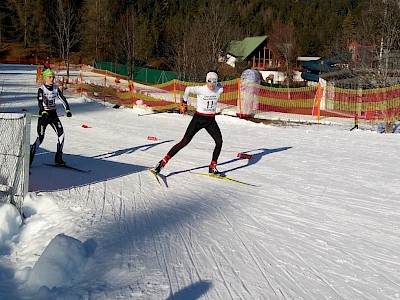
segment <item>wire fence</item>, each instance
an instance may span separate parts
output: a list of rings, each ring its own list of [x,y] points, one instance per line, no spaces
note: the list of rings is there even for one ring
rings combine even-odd
[[[30,115],[25,114],[5,113],[0,113],[0,193],[0,202],[6,202],[11,203],[17,207],[20,212],[22,208],[23,200],[28,191],[29,177],[29,145],[30,123]]]

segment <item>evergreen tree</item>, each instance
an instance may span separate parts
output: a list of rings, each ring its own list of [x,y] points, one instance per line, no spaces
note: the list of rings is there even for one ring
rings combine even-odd
[[[352,39],[362,39],[378,45],[382,35],[395,36],[383,28],[382,15],[385,5],[391,5],[390,12],[395,11],[398,0],[337,0],[333,1],[321,0],[288,0],[284,1],[262,0],[224,0],[220,1],[210,0],[206,1],[194,0],[123,0],[116,3],[110,0],[68,0],[76,9],[76,23],[74,33],[82,33],[83,38],[70,47],[71,51],[79,51],[87,57],[99,60],[106,60],[125,63],[129,60],[149,62],[161,60],[165,66],[197,77],[205,68],[218,66],[217,58],[224,51],[223,47],[231,40],[268,34],[271,30],[273,22],[278,21],[285,25],[293,24],[299,47],[299,56],[319,56],[330,55],[345,50]],[[55,24],[49,17],[61,0],[6,0],[8,4],[0,13],[0,44],[5,37],[12,42],[23,42],[25,47],[41,42],[52,43],[49,27]],[[131,38],[127,38],[126,27],[121,21],[130,9],[135,12],[135,21],[130,34]],[[209,67],[205,62],[207,58],[201,58],[203,66],[188,55],[199,56],[200,51],[194,50],[202,47],[206,45],[203,50],[208,52]],[[389,40],[384,36],[385,44],[390,44],[390,48],[400,49],[399,43],[394,39]],[[133,39],[134,51],[125,51],[123,46],[129,39]],[[54,46],[60,47],[60,57],[64,52],[59,41]],[[377,23],[366,31],[366,23]],[[368,20],[366,16],[370,6],[372,10]],[[128,59],[127,53],[134,53],[132,59]],[[215,14],[218,9],[222,12]]]

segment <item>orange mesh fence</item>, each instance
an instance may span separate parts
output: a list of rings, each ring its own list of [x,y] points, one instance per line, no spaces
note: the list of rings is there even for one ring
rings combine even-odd
[[[398,120],[400,116],[400,85],[380,89],[358,90],[342,89],[329,86],[322,88],[319,94],[317,86],[297,88],[275,88],[254,84],[245,89],[240,84],[240,80],[236,79],[222,82],[224,91],[220,98],[220,109],[234,109],[237,113],[248,112],[252,115],[260,115],[273,112],[282,114],[295,115],[300,119],[304,116],[316,116],[315,112],[318,111],[318,116],[331,116],[345,118],[358,118],[368,120],[389,121]],[[108,72],[101,74],[95,74],[96,78],[92,77],[93,72],[81,72],[79,76],[70,77],[68,81],[60,78],[61,85],[65,87],[65,94],[86,94],[100,101],[105,101],[115,104],[130,107],[137,105],[145,105],[155,110],[167,110],[179,107],[186,86],[201,85],[205,83],[197,83],[174,80],[162,84],[152,85],[147,85],[127,80],[118,75]],[[189,106],[193,110],[196,104],[195,95],[190,95]],[[320,94],[322,94],[321,98],[317,101]]]
[[[135,90],[129,90],[129,84],[124,87],[115,85],[107,86],[101,86],[94,84],[90,84],[82,82],[82,83],[71,84],[65,91],[65,93],[76,94],[83,94],[88,95],[100,101],[105,101],[116,105],[130,107],[140,104],[141,105],[145,105],[157,110],[165,109],[169,109],[175,106],[170,100],[168,96],[164,98],[159,94],[167,94],[161,89],[157,94],[153,88],[150,95],[149,89],[141,88],[135,88]]]
[[[394,85],[390,87],[364,90],[354,90],[331,87],[327,87],[326,98],[326,109],[346,116],[352,116],[357,115],[360,119],[379,121],[394,121],[400,119],[400,85]]]
[[[311,115],[313,110],[314,105],[314,101],[316,94],[316,87],[292,88],[281,88],[265,87],[263,86],[259,88],[259,101],[257,111],[260,112],[266,112],[270,111],[290,114]]]
[[[237,104],[239,96],[239,82],[236,78],[235,80],[225,81],[222,83],[224,91],[220,98],[220,102],[224,104],[227,107],[233,107],[237,106]]]

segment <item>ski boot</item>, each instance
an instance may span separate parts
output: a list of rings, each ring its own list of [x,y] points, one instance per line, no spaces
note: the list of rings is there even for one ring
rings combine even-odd
[[[65,166],[66,164],[66,163],[62,158],[62,154],[61,152],[57,152],[55,156],[55,164],[58,166]]]
[[[154,170],[157,174],[161,172],[161,171],[165,166],[168,162],[171,157],[167,155],[163,158],[163,159],[158,162],[154,169]]]
[[[218,169],[216,167],[217,163],[214,161],[212,161],[209,167],[209,174],[212,174],[218,176],[223,176],[223,173],[218,171]]]

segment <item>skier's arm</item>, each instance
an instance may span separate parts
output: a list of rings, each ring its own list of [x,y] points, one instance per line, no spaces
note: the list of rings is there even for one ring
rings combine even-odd
[[[58,89],[57,94],[58,98],[61,100],[66,111],[70,111],[69,105],[66,98],[65,97],[60,89]]]
[[[183,101],[187,103],[189,96],[190,93],[199,94],[199,90],[198,89],[202,87],[199,86],[189,86],[185,88],[185,91],[183,97]]]
[[[43,90],[40,88],[39,87],[37,97],[39,110],[39,114],[42,114],[43,110],[44,112],[43,99]]]

